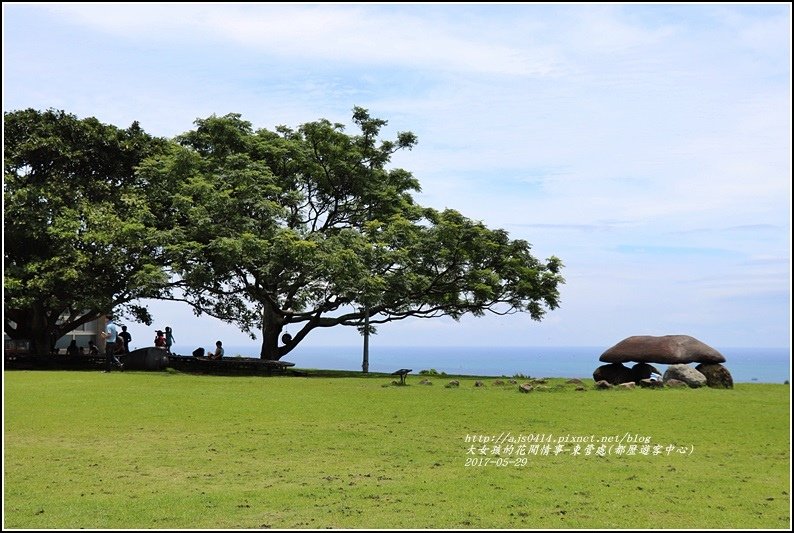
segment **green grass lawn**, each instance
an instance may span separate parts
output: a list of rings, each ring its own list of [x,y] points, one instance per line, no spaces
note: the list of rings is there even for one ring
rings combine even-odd
[[[408,386],[385,386],[391,377],[230,377],[138,372],[121,373],[8,371],[4,373],[4,528],[13,528],[549,528],[788,528],[790,524],[790,386],[740,383],[735,389],[576,391],[562,380],[551,380],[548,391],[519,394],[515,385],[474,387],[472,379],[461,379],[460,388],[444,388],[449,378],[432,377],[433,386],[419,385],[420,376],[408,376]],[[518,455],[518,445],[494,455],[493,443],[466,443],[466,436],[508,437],[526,436],[604,438],[636,434],[664,447],[658,455],[641,453],[641,447],[619,454],[614,442],[603,454],[573,454],[573,443],[555,456],[553,441],[548,454]],[[465,466],[482,460],[485,466]]]

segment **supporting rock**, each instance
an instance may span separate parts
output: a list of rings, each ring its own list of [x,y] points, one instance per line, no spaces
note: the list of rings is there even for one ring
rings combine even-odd
[[[667,382],[672,379],[676,379],[685,383],[691,388],[697,388],[705,386],[707,382],[706,378],[703,374],[691,367],[685,364],[678,364],[674,365],[670,365],[663,376],[663,381]]]
[[[594,382],[605,381],[613,385],[615,385],[630,381],[634,381],[632,370],[620,363],[611,363],[613,364],[603,365],[599,367],[594,371],[593,376]]]
[[[707,381],[707,386],[713,388],[718,388],[733,389],[733,380],[730,373],[726,367],[718,363],[701,363],[694,368],[705,376]]]

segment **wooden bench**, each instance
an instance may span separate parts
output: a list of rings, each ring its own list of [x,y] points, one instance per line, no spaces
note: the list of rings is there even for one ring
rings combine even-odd
[[[412,369],[401,369],[391,373],[391,375],[399,375],[400,377],[400,383],[401,385],[405,385],[405,383],[406,375],[412,371]]]

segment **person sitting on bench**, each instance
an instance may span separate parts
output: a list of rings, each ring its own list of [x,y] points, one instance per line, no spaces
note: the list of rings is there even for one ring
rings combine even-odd
[[[216,344],[216,348],[213,352],[209,353],[208,358],[210,359],[214,359],[219,360],[223,357],[224,353],[224,350],[222,346],[222,342],[220,340],[215,343]]]

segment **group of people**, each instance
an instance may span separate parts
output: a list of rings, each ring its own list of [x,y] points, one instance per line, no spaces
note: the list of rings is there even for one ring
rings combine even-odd
[[[119,367],[123,366],[119,361],[117,356],[129,353],[129,344],[132,339],[131,335],[127,330],[127,326],[121,326],[121,331],[119,332],[116,325],[109,319],[104,331],[99,334],[101,338],[105,339],[105,353],[110,354],[114,357]],[[97,344],[92,340],[88,341],[87,352],[86,347],[77,345],[77,339],[72,339],[66,349],[66,355],[71,357],[78,356],[98,356],[100,353]]]
[[[154,341],[155,347],[166,350],[167,354],[171,354],[171,347],[175,344],[172,328],[168,326],[164,330],[156,330],[156,335]],[[199,348],[193,352],[193,355],[200,358],[206,354],[209,359],[221,359],[224,355],[224,351],[221,340],[216,342],[215,350],[209,349],[205,352],[204,348]]]
[[[81,346],[77,347],[77,341],[73,339],[70,343],[66,350],[66,356],[83,356],[87,355],[92,356],[99,356],[99,350],[95,342],[91,340],[88,341],[88,351],[86,354],[86,347]],[[118,350],[118,344],[114,347]]]
[[[169,355],[172,354],[171,348],[175,344],[175,340],[171,326],[166,326],[164,330],[155,330],[154,347],[165,350]],[[205,351],[202,347],[197,350],[192,355],[203,356],[206,352],[209,359],[221,359],[225,353],[221,341],[217,341],[215,349],[209,349]],[[126,333],[126,326],[122,326],[124,333],[118,334],[121,336],[125,334],[129,337],[129,333]],[[124,341],[125,345],[129,342],[126,337]],[[126,349],[124,353],[129,353]]]
[[[83,356],[87,355],[94,356],[98,356],[99,352],[98,348],[94,342],[90,340],[88,342],[88,353],[86,353],[86,347],[81,346],[77,347],[77,342],[74,338],[70,343],[66,349],[66,355],[71,357],[76,356]]]
[[[175,339],[174,340],[172,329],[167,326],[164,331],[160,330],[156,330],[156,335],[154,341],[154,345],[158,348],[165,349],[167,353],[171,354],[171,347],[174,343]]]
[[[121,327],[122,331],[120,333],[117,326],[113,321],[112,317],[109,313],[106,317],[106,321],[105,331],[99,334],[105,341],[105,346],[106,366],[103,372],[107,373],[111,372],[114,366],[123,371],[124,366],[117,356],[121,354],[129,353],[129,343],[132,338],[125,325]]]
[[[204,357],[206,352],[207,359],[211,359],[220,360],[224,355],[225,351],[222,345],[222,341],[219,340],[215,342],[216,346],[214,350],[210,349],[205,350],[205,349],[200,347],[193,351],[192,355],[195,357]]]
[[[99,334],[106,342],[105,354],[106,358],[106,366],[104,372],[110,372],[114,366],[123,371],[124,366],[117,356],[129,353],[129,344],[133,338],[127,330],[127,326],[122,326],[119,333],[117,325],[113,322],[112,315],[106,315],[107,320],[105,330]],[[157,330],[154,342],[155,347],[166,350],[169,355],[175,340],[171,326],[167,326],[164,330]],[[220,340],[215,343],[215,350],[210,349],[206,351],[208,359],[220,360],[224,355],[224,348]],[[98,355],[98,350],[94,342],[89,342],[89,350],[92,355]],[[205,351],[202,347],[192,353],[196,357],[204,356]],[[68,355],[71,350],[78,351],[76,341],[72,341],[67,351]]]

